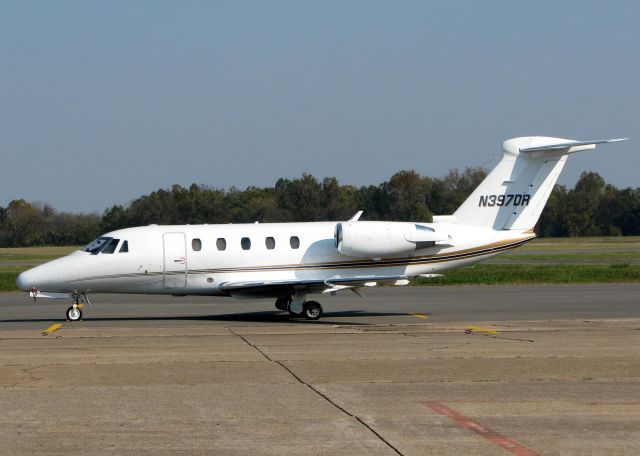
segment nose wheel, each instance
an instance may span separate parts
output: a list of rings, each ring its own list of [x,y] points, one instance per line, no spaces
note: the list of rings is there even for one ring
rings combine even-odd
[[[67,309],[66,314],[67,320],[72,321],[78,321],[82,319],[82,311],[79,305],[75,304],[74,304]]]
[[[82,319],[82,308],[84,304],[82,304],[83,301],[90,305],[91,305],[88,296],[84,293],[75,292],[73,295],[73,304],[66,311],[66,316],[67,320],[73,322],[78,321]]]

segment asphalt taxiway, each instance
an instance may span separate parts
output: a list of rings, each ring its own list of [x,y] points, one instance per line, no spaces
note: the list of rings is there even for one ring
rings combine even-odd
[[[416,323],[415,313],[427,315],[432,322],[611,318],[640,317],[640,284],[582,284],[574,285],[457,286],[374,288],[365,291],[367,297],[363,299],[348,291],[334,296],[312,296],[324,305],[325,315],[317,324],[383,325]],[[276,311],[272,300],[240,300],[216,297],[184,297],[141,295],[90,295],[93,306],[85,306],[83,324],[104,327],[219,325],[238,324],[249,325],[301,323],[305,320],[289,318],[288,314]],[[70,301],[41,299],[35,302],[24,293],[0,293],[0,330],[13,329],[40,329],[44,324],[64,321],[65,310],[70,305]]]
[[[32,303],[21,293],[0,294],[0,455],[35,454],[353,454],[596,455],[634,455],[640,453],[640,285],[424,287],[370,290],[368,300],[349,295],[322,298],[327,315],[319,323],[285,317],[265,301],[236,301],[231,299],[112,296],[95,296],[83,322],[71,323],[60,320],[67,303],[46,301]]]

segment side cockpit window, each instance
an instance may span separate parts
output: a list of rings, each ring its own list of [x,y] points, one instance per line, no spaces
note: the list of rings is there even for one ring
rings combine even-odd
[[[129,251],[128,246],[128,241],[126,240],[124,240],[119,250],[119,253],[126,253]]]
[[[115,251],[118,244],[120,240],[118,239],[113,238],[101,251],[102,254],[113,254]]]

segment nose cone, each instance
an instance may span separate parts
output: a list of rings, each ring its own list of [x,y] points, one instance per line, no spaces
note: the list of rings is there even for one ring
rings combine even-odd
[[[25,291],[29,291],[35,288],[41,291],[54,291],[50,288],[56,284],[58,276],[56,266],[54,263],[60,260],[52,260],[54,261],[37,266],[21,273],[16,280],[16,284],[19,289]]]
[[[69,280],[76,278],[78,273],[82,270],[83,266],[82,260],[84,252],[76,252],[67,256],[56,259],[23,272],[16,278],[16,285],[20,290],[27,291],[34,289],[44,292],[66,292],[70,290]]]
[[[26,291],[30,290],[36,286],[34,279],[33,269],[26,271],[19,274],[16,280],[16,285],[19,290]]]

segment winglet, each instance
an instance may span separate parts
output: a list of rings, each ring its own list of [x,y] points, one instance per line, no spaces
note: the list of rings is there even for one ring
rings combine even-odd
[[[363,212],[364,211],[360,210],[347,221],[358,221]]]

